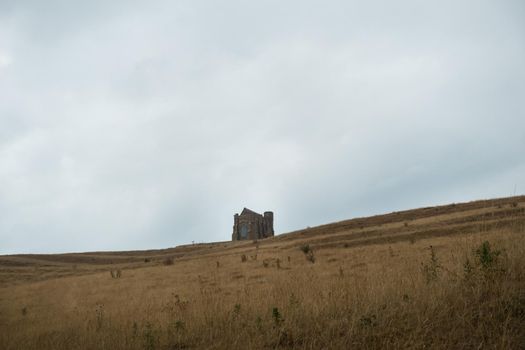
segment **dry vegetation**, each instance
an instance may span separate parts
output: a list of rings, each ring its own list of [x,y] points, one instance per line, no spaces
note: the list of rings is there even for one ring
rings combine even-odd
[[[257,242],[220,243],[188,246],[156,251],[44,255],[0,256],[0,349],[248,349],[252,348],[343,349],[413,348],[520,349],[525,342],[525,196],[415,210],[347,221],[308,229]]]

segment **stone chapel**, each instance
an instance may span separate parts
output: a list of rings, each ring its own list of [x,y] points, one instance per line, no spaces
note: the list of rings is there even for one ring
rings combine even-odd
[[[246,208],[244,208],[240,215],[235,213],[234,217],[234,221],[232,239],[233,241],[240,240],[250,240],[261,239],[274,236],[273,221],[273,212],[267,211],[262,215]]]

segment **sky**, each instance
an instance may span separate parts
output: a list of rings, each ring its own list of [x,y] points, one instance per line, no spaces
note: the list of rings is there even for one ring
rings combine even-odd
[[[182,244],[230,240],[234,214],[246,207],[259,212],[274,211],[276,234],[341,220],[425,206],[525,194],[525,1],[460,1],[313,1],[244,1],[238,0],[120,1],[0,0],[0,254],[65,252],[165,248]]]

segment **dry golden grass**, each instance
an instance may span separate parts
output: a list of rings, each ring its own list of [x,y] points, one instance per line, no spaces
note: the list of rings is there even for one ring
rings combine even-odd
[[[0,349],[248,349],[252,348],[339,349],[415,349],[428,348],[451,349],[521,349],[525,343],[525,198],[519,197],[395,213],[366,219],[357,219],[305,230],[258,242],[221,243],[181,247],[162,251],[76,254],[45,256],[0,256]],[[308,261],[300,247],[307,244],[314,250],[315,264]],[[490,250],[482,259],[474,252],[485,242],[490,242]],[[121,278],[112,278],[109,271],[122,270]],[[163,263],[167,257],[175,258],[172,266]]]

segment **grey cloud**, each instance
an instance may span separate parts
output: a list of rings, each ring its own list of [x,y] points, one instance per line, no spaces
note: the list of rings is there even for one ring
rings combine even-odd
[[[160,248],[195,241],[228,240],[234,213],[246,206],[258,211],[275,210],[276,229],[280,232],[352,217],[433,204],[507,195],[525,188],[524,134],[525,60],[524,7],[521,1],[422,4],[418,1],[388,2],[319,1],[246,3],[242,1],[124,2],[39,2],[25,1],[0,4],[0,57],[9,57],[9,64],[0,65],[0,253]]]

